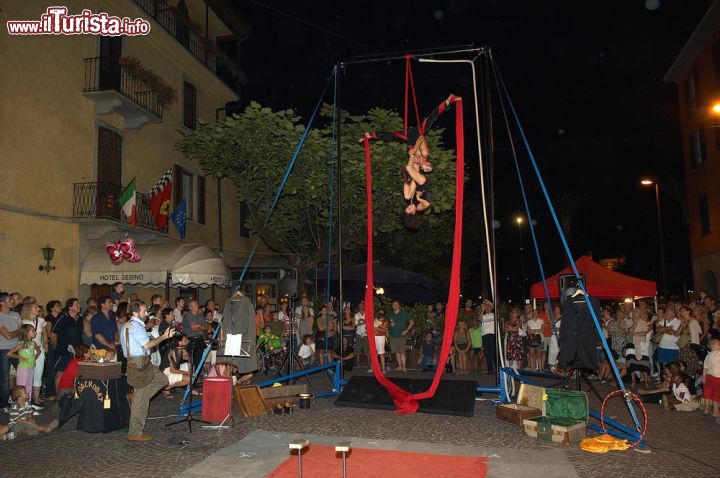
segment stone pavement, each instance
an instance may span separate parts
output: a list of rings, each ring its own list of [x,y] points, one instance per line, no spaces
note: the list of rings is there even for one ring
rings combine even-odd
[[[697,460],[716,466],[720,440],[720,423],[699,413],[664,412],[660,406],[649,405],[650,423],[647,437],[654,450],[647,455],[631,451],[597,455],[583,452],[576,445],[566,446],[525,438],[518,427],[495,419],[491,401],[476,401],[475,417],[462,417],[431,415],[400,415],[385,411],[334,407],[332,398],[319,399],[310,410],[302,410],[287,416],[265,416],[246,420],[240,415],[234,417],[234,427],[229,430],[209,430],[196,427],[191,435],[182,424],[166,431],[164,425],[175,417],[180,395],[176,392],[175,399],[169,400],[158,397],[152,401],[147,431],[155,439],[149,444],[129,444],[123,432],[93,435],[75,430],[75,420],[70,422],[57,432],[35,438],[23,437],[7,443],[0,441],[0,477],[69,476],[167,477],[178,475],[200,463],[212,454],[241,440],[256,430],[280,433],[321,435],[325,437],[351,436],[357,439],[403,441],[491,450],[501,449],[520,452],[527,450],[561,452],[579,476],[677,477],[701,477],[720,476],[720,471],[701,464]],[[630,423],[624,405],[617,399],[609,408],[609,414],[626,424]],[[190,443],[186,446],[172,445],[166,440],[180,435],[188,436]],[[492,376],[463,375],[457,378],[478,380],[485,385],[491,384]],[[48,409],[40,418],[48,420],[54,411]],[[591,407],[598,409],[600,405],[591,396]],[[691,456],[694,460],[665,450],[671,450]],[[323,380],[318,378],[314,382],[320,385]],[[605,386],[600,393],[611,391]],[[357,370],[364,374],[365,368]]]

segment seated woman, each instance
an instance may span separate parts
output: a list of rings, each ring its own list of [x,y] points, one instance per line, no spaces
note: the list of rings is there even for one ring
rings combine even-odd
[[[650,369],[649,358],[646,356],[640,355],[640,350],[635,348],[633,344],[630,343],[626,345],[625,352],[626,371],[630,375],[633,388],[637,385],[636,373],[640,373],[646,386],[649,386],[649,379]]]
[[[168,351],[168,366],[162,372],[168,377],[168,384],[163,390],[163,394],[165,398],[171,398],[171,389],[184,387],[189,384],[191,375],[189,368],[189,357],[186,348],[189,342],[187,336],[183,336],[180,340],[176,342],[175,347]],[[193,394],[197,395],[197,391],[192,391]]]

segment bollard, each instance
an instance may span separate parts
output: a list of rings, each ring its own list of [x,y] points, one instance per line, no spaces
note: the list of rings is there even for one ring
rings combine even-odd
[[[298,439],[289,443],[289,450],[298,450],[298,473],[299,478],[302,478],[302,450],[310,444],[309,439]]]
[[[336,452],[342,452],[343,466],[343,478],[347,478],[346,467],[346,454],[350,451],[351,445],[351,441],[343,441],[345,442],[340,442],[336,444],[335,449]]]

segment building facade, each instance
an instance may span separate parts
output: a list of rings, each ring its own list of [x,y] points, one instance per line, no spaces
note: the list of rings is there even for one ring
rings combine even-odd
[[[40,301],[77,296],[83,298],[104,293],[114,278],[129,285],[125,288],[145,298],[168,287],[171,300],[179,294],[224,300],[230,278],[229,268],[241,268],[253,243],[242,223],[243,212],[231,182],[204,175],[198,164],[187,160],[174,148],[182,132],[192,133],[200,120],[211,123],[222,117],[227,103],[238,102],[243,77],[236,58],[240,43],[248,35],[248,28],[229,0],[102,0],[92,1],[70,0],[63,3],[73,15],[87,8],[123,18],[144,18],[152,25],[148,35],[126,36],[68,35],[0,35],[0,55],[5,66],[0,81],[2,97],[0,155],[3,172],[0,189],[0,290],[37,296]],[[186,237],[182,239],[173,225],[157,228],[145,196],[168,169],[173,172],[173,190],[168,215],[184,200],[187,207]],[[125,263],[113,268],[104,250],[105,243],[121,240],[129,234],[149,258],[134,265]],[[0,14],[4,25],[8,20],[39,20],[50,4],[39,2],[7,2]],[[132,229],[120,206],[119,195],[134,177],[137,185],[137,226]],[[152,265],[159,271],[167,268],[166,280],[147,280],[133,272]],[[49,245],[54,249],[52,272],[39,271],[44,262],[42,248]],[[169,270],[176,266],[192,274],[183,278]]]
[[[682,134],[684,167],[686,180],[691,251],[694,286],[696,290],[705,290],[714,297],[718,297],[720,273],[720,108],[712,108],[720,103],[720,3],[715,0],[675,60],[665,77],[665,81],[677,84],[680,120]]]

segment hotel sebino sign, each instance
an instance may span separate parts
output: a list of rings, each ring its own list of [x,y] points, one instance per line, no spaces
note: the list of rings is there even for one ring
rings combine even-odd
[[[167,275],[167,271],[144,271],[122,272],[99,272],[83,271],[81,274],[81,283],[86,284],[112,284],[117,282],[121,282],[129,285],[162,286],[166,285]],[[204,286],[230,287],[230,279],[229,275],[201,273],[180,273],[178,274],[171,274],[171,285]]]
[[[161,286],[165,284],[167,279],[167,271],[139,271],[125,272],[117,271],[107,272],[81,271],[81,282],[85,284],[112,284],[116,282],[120,282],[131,285],[156,285]]]

